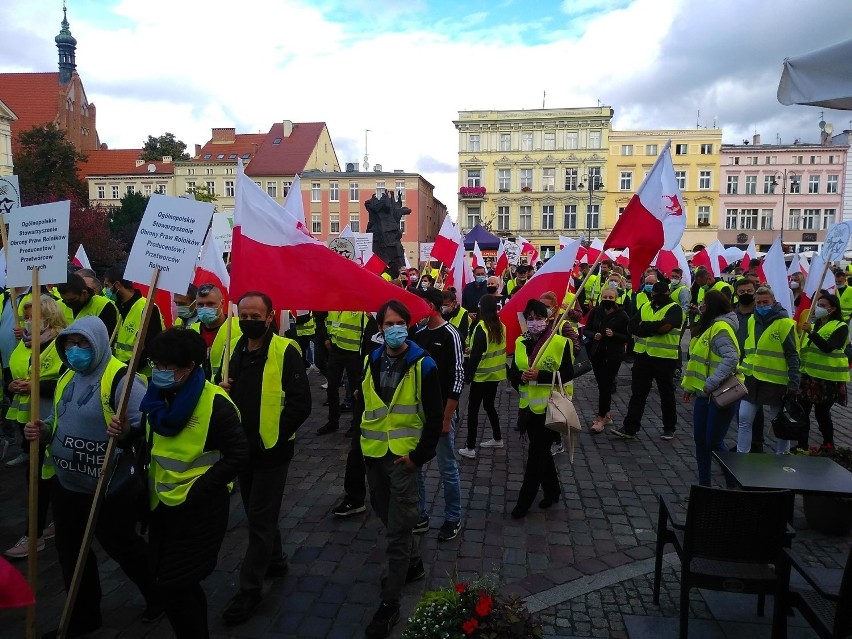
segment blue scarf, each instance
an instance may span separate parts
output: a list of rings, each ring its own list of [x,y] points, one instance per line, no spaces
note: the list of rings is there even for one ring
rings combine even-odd
[[[147,415],[147,421],[155,433],[162,436],[171,437],[177,435],[185,426],[193,412],[204,389],[206,380],[203,370],[197,366],[187,379],[176,391],[172,389],[162,389],[152,384],[148,388],[139,409]]]

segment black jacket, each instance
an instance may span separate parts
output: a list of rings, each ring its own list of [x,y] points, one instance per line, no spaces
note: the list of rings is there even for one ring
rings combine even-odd
[[[603,355],[606,361],[622,361],[625,351],[625,345],[629,339],[628,330],[629,319],[625,311],[617,308],[613,313],[608,315],[601,306],[596,306],[591,312],[583,331],[587,352],[591,360]],[[594,339],[595,333],[600,333],[602,337],[599,341]],[[606,328],[611,329],[613,333],[611,337],[606,335]]]

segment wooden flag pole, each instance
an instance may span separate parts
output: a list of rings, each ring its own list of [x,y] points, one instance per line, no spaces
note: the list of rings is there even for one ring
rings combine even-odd
[[[229,373],[230,353],[232,334],[232,325],[233,309],[234,305],[229,300],[228,304],[228,308],[225,333],[226,341],[222,364],[221,368],[222,374],[222,381],[227,383],[229,380]]]
[[[28,582],[34,594],[37,590],[38,564],[38,501],[39,479],[39,438],[29,441],[29,465],[28,469],[29,487],[28,520]],[[32,269],[32,288],[34,292],[31,307],[31,359],[29,381],[30,422],[36,422],[40,419],[39,408],[40,357],[41,343],[41,307],[39,277],[40,269]],[[35,602],[27,608],[26,626],[28,639],[36,639],[36,606]]]
[[[57,633],[57,639],[63,639],[66,634],[95,531],[99,514],[110,478],[117,441],[116,437],[110,437],[106,449],[105,455],[81,545],[77,561],[62,613]],[[140,325],[126,373],[124,387],[115,413],[122,419],[126,418],[134,377],[139,367],[141,355],[144,349],[145,337],[152,313],[160,270],[154,269],[143,311]]]
[[[8,264],[8,238],[5,218],[0,215],[0,239],[2,239],[4,253]],[[11,309],[14,314],[15,327],[20,326],[20,319],[18,315],[17,302],[17,295],[15,287],[9,287],[11,305]]]

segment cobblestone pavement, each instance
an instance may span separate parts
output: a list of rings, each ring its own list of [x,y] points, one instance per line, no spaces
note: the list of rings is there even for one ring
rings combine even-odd
[[[556,457],[562,488],[562,503],[542,512],[535,505],[522,521],[509,518],[523,475],[525,448],[514,429],[518,396],[501,388],[497,395],[506,448],[479,451],[476,460],[459,458],[462,482],[463,528],[457,539],[439,544],[436,536],[443,519],[443,499],[434,462],[427,471],[427,495],[432,524],[421,545],[428,578],[406,587],[401,611],[408,616],[425,589],[447,585],[450,579],[486,575],[500,581],[505,591],[527,597],[531,608],[540,612],[548,637],[671,636],[677,626],[677,561],[666,562],[661,606],[650,603],[658,492],[682,504],[696,476],[689,405],[679,405],[679,429],[673,441],[662,441],[659,399],[655,391],[650,394],[641,436],[632,441],[584,432],[578,438],[573,467],[564,453]],[[248,535],[239,496],[232,497],[230,526],[216,570],[204,583],[210,605],[211,631],[216,638],[360,637],[378,602],[384,547],[382,527],[372,512],[341,520],[329,516],[342,494],[343,473],[349,440],[344,437],[347,415],[340,432],[322,437],[314,433],[325,421],[323,378],[311,374],[315,410],[298,435],[296,456],[290,468],[280,522],[292,569],[286,577],[269,583],[255,618],[238,627],[224,627],[219,616],[233,594]],[[94,638],[171,637],[168,623],[141,624],[142,598],[114,563],[99,551],[105,627]],[[754,625],[749,636],[768,636],[768,624],[754,616],[754,602],[731,604],[703,591],[692,593],[691,610],[693,622],[710,636],[745,636],[725,629],[737,621]],[[6,548],[25,531],[24,469],[0,467],[0,541]],[[39,555],[39,630],[54,628],[65,598],[53,543]],[[838,568],[850,538],[824,538],[806,529],[798,499],[795,548],[815,566]],[[590,425],[596,409],[597,391],[592,374],[575,382],[576,404],[586,425]],[[0,638],[24,636],[22,611],[0,611]],[[630,366],[622,366],[613,411],[617,426],[629,400]],[[852,444],[852,422],[848,408],[835,408],[837,443]],[[468,427],[462,418],[456,448],[462,447]],[[483,412],[479,440],[491,437]],[[721,471],[714,467],[714,482],[723,486]],[[742,607],[743,618],[724,616]]]

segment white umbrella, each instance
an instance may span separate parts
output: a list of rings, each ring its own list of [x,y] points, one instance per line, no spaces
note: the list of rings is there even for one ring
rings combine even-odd
[[[777,98],[780,103],[786,105],[795,104],[817,106],[833,109],[852,110],[852,39],[816,51],[786,59],[778,89]]]

